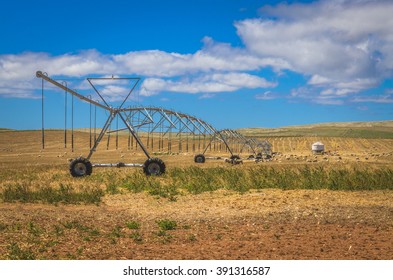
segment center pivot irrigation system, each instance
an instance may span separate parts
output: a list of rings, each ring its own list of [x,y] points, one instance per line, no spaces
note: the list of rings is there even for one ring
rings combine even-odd
[[[165,164],[161,159],[151,157],[148,149],[157,153],[194,152],[201,151],[194,158],[195,163],[203,163],[208,159],[222,159],[233,164],[242,163],[240,153],[247,153],[252,154],[244,159],[260,161],[271,156],[271,144],[267,141],[262,141],[252,138],[248,138],[234,130],[226,129],[219,131],[207,122],[193,116],[171,110],[155,107],[125,107],[125,104],[140,81],[140,78],[86,78],[89,83],[102,102],[96,101],[81,94],[69,88],[66,83],[56,81],[43,72],[37,71],[36,76],[42,79],[42,98],[44,98],[44,80],[85,102],[107,111],[108,117],[99,134],[94,137],[94,142],[87,157],[78,157],[70,162],[70,174],[75,177],[90,175],[94,167],[142,167],[145,175],[159,175],[165,172]],[[133,149],[135,140],[135,149],[140,148],[148,159],[143,163],[91,163],[90,159],[105,135],[108,135],[108,144],[110,134],[114,133],[118,134],[121,130],[129,133],[128,148]],[[107,82],[107,80],[131,80],[134,84],[119,106],[115,107],[110,106],[94,84],[96,82]],[[217,156],[207,156],[208,152],[223,152],[231,154],[228,159]],[[125,127],[111,131],[111,124],[115,120],[122,121]]]

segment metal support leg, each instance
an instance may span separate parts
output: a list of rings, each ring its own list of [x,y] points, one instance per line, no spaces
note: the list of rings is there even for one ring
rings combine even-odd
[[[111,112],[111,113],[106,122],[104,126],[99,135],[94,143],[94,145],[91,149],[87,158],[89,160],[99,144],[109,127],[114,118],[116,114],[115,114]]]
[[[147,157],[148,158],[150,158],[150,156],[147,150],[143,144],[142,142],[137,135],[135,131],[126,120],[122,115],[123,114],[119,113],[120,118],[123,120],[124,124],[125,124],[132,135],[133,137],[139,145]]]

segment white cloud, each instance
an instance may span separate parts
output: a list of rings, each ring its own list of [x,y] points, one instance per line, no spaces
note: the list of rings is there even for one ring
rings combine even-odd
[[[314,104],[315,103],[325,105],[343,105],[344,103],[344,101],[340,99],[331,98],[327,98],[320,96],[318,97],[317,97],[312,100]]]
[[[207,95],[222,92],[236,91],[240,89],[264,89],[278,86],[255,74],[260,70],[269,67],[279,75],[287,70],[302,74],[308,81],[291,92],[291,98],[301,98],[325,104],[342,103],[344,98],[350,98],[362,91],[378,86],[384,79],[393,77],[393,16],[393,1],[383,0],[322,0],[309,3],[281,4],[273,6],[265,6],[260,9],[260,17],[236,22],[235,27],[245,47],[234,47],[227,43],[216,42],[210,37],[203,38],[203,47],[194,53],[180,53],[155,50],[132,51],[122,54],[103,54],[95,50],[90,50],[53,56],[47,53],[35,53],[29,52],[18,54],[0,55],[0,96],[8,96],[26,98],[34,97],[33,90],[38,87],[34,71],[41,70],[58,77],[84,77],[90,75],[98,75],[141,76],[145,78],[137,93],[145,96],[157,94],[163,91]],[[107,95],[111,98],[117,98],[119,94],[118,87],[106,87]],[[267,99],[273,96],[266,91],[255,98]]]
[[[255,97],[256,99],[261,100],[270,100],[278,98],[278,96],[270,91],[265,91],[264,93],[256,94]]]
[[[287,66],[282,60],[269,58],[260,58],[250,54],[247,50],[239,48],[234,48],[225,43],[219,43],[208,37],[203,38],[204,45],[202,49],[193,54],[189,54],[169,53],[158,50],[137,51],[119,55],[114,55],[113,60],[125,71],[129,73],[136,73],[151,77],[170,77],[183,75],[187,75],[204,72],[213,72],[246,71],[257,70],[265,66],[274,65],[281,68]]]
[[[116,85],[108,85],[99,90],[99,93],[103,96],[106,101],[123,101],[127,96],[131,89],[132,88],[118,86]]]
[[[245,49],[233,48],[228,44],[214,42],[211,38],[205,37],[204,42],[204,47],[199,51],[193,54],[169,53],[158,50],[137,51],[118,55],[105,55],[93,50],[83,51],[79,53],[52,56],[46,53],[24,53],[17,55],[0,55],[0,88],[6,88],[8,92],[15,92],[14,96],[18,96],[15,86],[23,81],[34,83],[35,71],[39,70],[46,71],[51,76],[83,77],[89,75],[106,75],[111,74],[127,76],[134,75],[146,77],[140,92],[143,95],[149,95],[164,91],[191,93],[220,92],[232,91],[244,88],[262,88],[275,86],[275,84],[267,81],[263,78],[246,73],[248,71],[257,70],[271,63],[272,59],[260,59],[249,54]],[[99,84],[106,83],[106,81],[94,81]],[[86,89],[86,84],[80,84],[81,88]],[[19,97],[29,96],[24,94]]]
[[[367,106],[359,106],[355,108],[361,111],[368,111],[369,109],[369,107]]]
[[[310,77],[308,84],[312,86],[325,88],[325,92],[333,93],[337,95],[345,95],[355,93],[375,86],[386,77],[391,77],[393,70],[393,34],[391,30],[393,23],[393,1],[351,0],[323,0],[310,3],[296,4],[282,4],[274,6],[265,6],[260,10],[262,18],[244,20],[236,23],[237,32],[250,52],[261,58],[280,59],[288,65],[287,69],[297,72]]]
[[[323,86],[327,84],[329,84],[333,82],[332,80],[326,77],[321,76],[317,74],[313,75],[312,76],[309,80],[308,83],[310,85],[320,86]]]
[[[265,79],[258,76],[252,75],[245,73],[237,73],[231,72],[233,73],[220,73],[214,74],[211,76],[211,80],[222,83],[238,88],[263,88],[272,87],[276,86],[276,84],[271,82],[269,82]]]
[[[22,83],[18,85],[10,84],[5,83],[0,81],[0,97],[7,97],[28,98],[38,98],[38,96],[35,96],[32,92],[33,84],[31,83]]]
[[[351,99],[351,102],[358,103],[377,103],[392,104],[393,102],[393,95],[385,94],[386,95],[370,96],[357,96]]]
[[[199,98],[200,99],[210,99],[216,96],[216,94],[208,93],[204,93],[206,94],[202,94]]]
[[[146,96],[150,96],[162,91],[197,94],[200,93],[204,94],[208,93],[229,92],[235,91],[241,89],[250,89],[259,88],[274,87],[275,84],[267,81],[263,78],[253,75],[245,73],[236,73],[232,72],[230,73],[218,73],[201,75],[193,78],[185,78],[178,80],[174,80],[158,78],[149,78],[144,80],[140,90],[140,94]]]
[[[51,56],[46,53],[36,53],[28,52],[17,55],[16,54],[8,55],[0,55],[0,80],[13,80],[30,79],[35,76],[35,71],[40,70],[45,71],[51,75],[77,76],[81,76],[89,74],[99,74],[116,73],[114,64],[110,57],[102,54],[94,50],[89,50],[74,54],[65,54],[57,56]]]
[[[334,89],[330,90],[327,90],[320,92],[316,89],[312,87],[308,86],[303,86],[305,87],[300,87],[292,90],[290,95],[288,98],[291,100],[295,100],[302,99],[307,101],[307,102],[325,105],[342,105],[346,103],[343,99],[345,96],[341,94],[337,94],[337,93]]]
[[[91,93],[98,98],[93,92],[90,84],[91,83],[100,95],[107,101],[111,102],[118,101],[122,101],[129,95],[128,100],[136,100],[137,98],[136,94],[131,90],[141,81],[134,78],[120,77],[117,75],[103,75],[105,76],[91,78],[89,79],[90,83],[85,80],[86,79],[82,79],[79,84],[71,83],[70,87],[78,89],[78,92],[84,94],[80,91]]]

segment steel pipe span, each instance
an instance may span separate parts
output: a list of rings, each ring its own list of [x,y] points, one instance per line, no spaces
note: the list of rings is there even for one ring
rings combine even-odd
[[[258,157],[271,154],[271,144],[266,141],[246,137],[235,130],[229,129],[219,130],[209,123],[197,117],[170,109],[150,106],[134,106],[125,107],[126,102],[141,78],[102,78],[106,80],[114,80],[118,79],[125,80],[129,79],[135,82],[119,107],[111,107],[106,99],[92,82],[100,78],[87,78],[90,84],[103,103],[98,102],[91,95],[87,97],[68,87],[67,83],[63,83],[49,77],[45,72],[37,71],[36,76],[42,79],[42,98],[44,98],[44,81],[49,83],[93,106],[103,109],[108,112],[107,119],[98,136],[94,135],[94,143],[90,145],[90,153],[85,157],[80,157],[72,161],[70,167],[71,174],[76,177],[90,175],[94,167],[142,167],[147,175],[158,175],[165,172],[165,163],[160,159],[151,157],[149,152],[156,151],[169,153],[178,152],[199,152],[194,159],[197,163],[205,162],[205,159],[212,158],[218,159],[222,157],[206,157],[205,153],[229,153],[229,162],[238,163],[241,159],[240,154],[245,152],[250,153]],[[147,157],[145,164],[135,163],[91,163],[90,160],[104,136],[108,135],[108,148],[111,134],[116,132],[116,149],[118,145],[117,137],[119,131],[126,131],[129,135],[128,148],[140,148]],[[116,130],[111,130],[111,124],[116,119]],[[123,128],[118,127],[119,120],[124,124]],[[92,122],[90,108],[90,127]],[[93,128],[89,127],[90,134]],[[42,135],[44,136],[44,127]]]

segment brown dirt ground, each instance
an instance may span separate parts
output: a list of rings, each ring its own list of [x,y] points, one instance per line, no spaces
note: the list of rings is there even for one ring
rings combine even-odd
[[[197,195],[181,195],[174,201],[156,198],[147,194],[128,194],[106,195],[100,206],[90,205],[57,205],[10,203],[0,202],[0,260],[17,256],[50,259],[368,259],[393,259],[393,191],[372,191],[348,192],[321,190],[267,190],[242,194],[225,191],[219,191]],[[29,142],[30,134],[5,134],[0,134],[0,168],[5,169],[24,167],[63,165],[67,158],[87,151],[59,153],[59,145],[50,146],[44,151],[39,151],[39,142]],[[393,141],[368,139],[361,142],[355,139],[334,139],[329,140],[344,146],[340,152],[350,162],[364,161],[371,166],[391,166]],[[264,164],[306,164],[300,159],[306,152],[298,148],[288,161],[285,156],[279,161]],[[192,165],[192,155],[181,158],[177,156],[167,158],[168,165],[184,166]],[[178,226],[173,230],[160,230],[157,220],[175,220]],[[315,139],[292,139],[300,146],[308,147],[308,143]],[[133,220],[140,224],[140,229],[129,229],[125,224]],[[276,138],[276,146],[281,145],[284,153],[288,140]],[[213,162],[205,166],[216,166],[224,163]],[[104,150],[101,155],[104,159],[108,156]],[[300,158],[294,159],[297,152]]]
[[[1,257],[6,257],[12,242],[17,242],[19,246],[34,253],[37,258],[62,259],[72,258],[81,259],[393,259],[393,253],[393,209],[392,205],[393,193],[384,191],[370,192],[337,192],[300,190],[292,191],[267,190],[257,193],[238,194],[222,192],[180,197],[174,202],[142,194],[108,196],[101,206],[86,206],[64,205],[56,206],[12,203],[0,203],[1,223],[8,226],[1,234]],[[177,224],[176,229],[161,232],[156,222],[163,219],[175,220]],[[125,226],[127,221],[136,221],[140,223],[140,229],[130,229]],[[91,234],[87,228],[93,228],[99,231],[98,235]],[[67,229],[65,226],[68,222],[80,225]],[[38,228],[37,233],[32,229],[31,224]],[[56,233],[56,227],[62,229],[61,233]],[[136,234],[141,238],[138,242]]]

